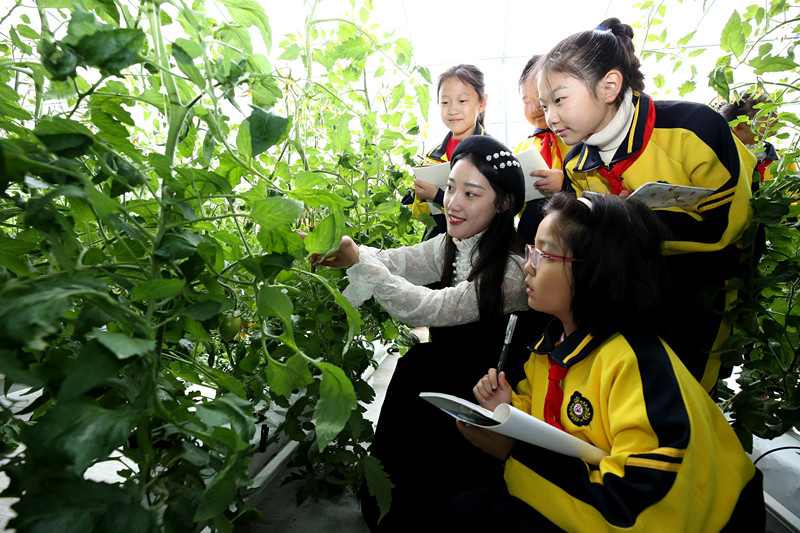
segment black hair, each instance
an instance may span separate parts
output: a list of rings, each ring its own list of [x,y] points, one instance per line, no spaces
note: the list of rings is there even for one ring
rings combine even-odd
[[[437,101],[438,101],[442,85],[448,78],[456,77],[462,82],[473,87],[477,93],[479,98],[479,102],[483,100],[485,93],[484,73],[477,67],[470,64],[460,64],[452,67],[441,74],[438,79],[437,90]],[[485,111],[481,111],[478,115],[477,122],[484,127]]]
[[[727,102],[721,105],[718,112],[725,118],[727,122],[731,122],[741,116],[745,116],[752,120],[758,111],[754,106],[758,104],[769,103],[770,101],[766,94],[762,94],[756,97],[753,93],[746,93],[741,98],[734,102]]]
[[[532,72],[534,72],[534,68],[542,56],[540,55],[533,55],[527,62],[523,68],[522,72],[518,81],[518,86],[521,88],[528,82]]]
[[[559,192],[546,203],[545,214],[556,214],[554,237],[562,248],[562,252],[584,261],[568,263],[572,269],[572,299],[570,308],[573,320],[578,327],[612,332],[649,333],[661,334],[660,301],[666,273],[662,257],[662,245],[666,237],[666,230],[654,212],[636,199],[622,199],[616,195],[585,193],[580,201],[571,193]],[[591,203],[591,207],[586,205],[586,199]]]
[[[644,90],[644,76],[640,69],[640,62],[636,56],[632,39],[634,34],[631,26],[622,23],[616,18],[610,18],[605,20],[595,29],[578,33],[566,38],[549,51],[536,67],[536,76],[547,75],[552,72],[561,73],[579,79],[586,85],[593,97],[596,93],[596,88],[601,79],[610,71],[616,69],[622,74],[622,83],[614,105],[619,108],[628,88],[638,92]]]
[[[477,255],[477,259],[467,279],[476,281],[480,317],[482,321],[495,319],[503,315],[504,304],[502,286],[505,274],[509,253],[521,256],[523,252],[523,244],[514,227],[514,196],[498,186],[502,179],[500,172],[482,156],[474,152],[463,152],[455,155],[451,163],[451,167],[463,160],[470,162],[488,181],[496,194],[494,206],[499,210],[481,237],[472,253]],[[442,281],[442,287],[452,286],[453,281],[456,247],[452,237],[448,234],[445,238],[445,248]]]

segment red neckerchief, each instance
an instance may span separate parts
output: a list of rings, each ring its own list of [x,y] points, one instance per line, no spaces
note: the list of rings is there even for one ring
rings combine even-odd
[[[453,152],[460,141],[460,139],[455,139],[452,135],[447,143],[446,148],[446,154],[448,161],[451,160]]]
[[[568,371],[568,367],[563,367],[555,362],[549,357],[550,367],[548,377],[549,382],[544,405],[544,418],[547,423],[559,429],[564,430],[560,423],[560,412],[563,399],[563,391],[561,387],[561,381]]]
[[[627,158],[616,163],[611,170],[601,167],[598,169],[601,175],[606,178],[609,184],[611,194],[617,195],[626,188],[622,185],[622,175],[638,158],[645,149],[649,141],[654,128],[655,118],[654,104],[652,98],[649,98],[648,113],[646,121],[642,146],[638,151]]]
[[[542,139],[542,143],[539,151],[548,167],[548,168],[552,168],[553,163],[552,158],[552,151],[551,146],[555,146],[559,160],[563,161],[563,159],[555,133],[550,130],[545,130],[534,135],[538,137]]]
[[[760,181],[763,182],[765,178],[765,173],[766,169],[770,164],[774,162],[774,161],[770,159],[766,159],[757,164],[756,169],[760,177]]]

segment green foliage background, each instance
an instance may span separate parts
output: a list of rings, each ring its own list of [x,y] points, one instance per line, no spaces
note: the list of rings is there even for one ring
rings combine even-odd
[[[373,430],[362,414],[375,393],[360,376],[373,361],[374,341],[405,343],[404,330],[377,307],[357,311],[340,295],[341,271],[312,272],[305,260],[307,253],[334,250],[345,232],[365,243],[386,247],[408,243],[413,236],[409,212],[398,202],[409,180],[403,165],[417,153],[418,120],[427,114],[429,73],[411,62],[410,43],[366,30],[371,5],[354,6],[355,19],[317,20],[310,4],[304,30],[281,40],[280,69],[272,66],[267,55],[274,39],[264,7],[251,0],[220,0],[222,19],[205,12],[205,2],[136,2],[43,0],[34,9],[19,2],[3,17],[21,21],[6,29],[10,39],[0,44],[0,126],[4,131],[0,145],[0,367],[7,391],[12,384],[31,386],[35,400],[22,412],[11,406],[3,412],[5,450],[22,445],[4,468],[12,483],[6,494],[20,497],[11,526],[20,531],[156,530],[189,531],[205,526],[228,531],[245,516],[249,458],[263,443],[254,435],[257,417],[276,404],[289,412],[274,440],[288,437],[301,443],[294,462],[307,482],[305,494],[318,495],[367,480],[385,502],[388,485],[379,465],[364,455]],[[115,461],[122,482],[111,484],[83,479],[88,467],[103,461]],[[379,83],[383,71],[403,83]]]
[[[270,441],[292,439],[300,444],[292,460],[295,476],[306,480],[300,497],[323,495],[366,480],[385,506],[390,486],[379,465],[364,453],[373,431],[362,412],[375,393],[361,376],[374,361],[376,340],[401,351],[410,341],[405,330],[373,303],[355,311],[341,295],[342,272],[311,270],[304,258],[333,249],[346,232],[359,242],[388,248],[416,241],[415,224],[400,202],[429,107],[430,72],[413,63],[410,43],[369,26],[371,1],[351,2],[352,16],[320,20],[311,1],[302,31],[275,37],[262,3],[251,0],[218,0],[221,11],[206,12],[206,3],[185,1],[37,0],[35,7],[19,0],[0,17],[0,366],[5,388],[30,387],[23,410],[6,396],[0,415],[0,440],[11,485],[4,495],[20,497],[11,526],[19,531],[230,530],[253,514],[246,504],[250,458],[262,446],[255,422],[274,406],[287,410],[286,421]],[[757,86],[771,93],[774,102],[760,112],[777,113],[784,156],[755,198],[757,221],[767,226],[769,248],[751,278],[735,281],[744,297],[730,315],[737,325],[727,358],[743,366],[738,393],[730,392],[725,403],[746,446],[753,434],[770,437],[799,424],[797,275],[799,271],[796,192],[799,121],[795,113],[799,79],[795,54],[799,3],[774,0],[731,15],[722,37],[723,49],[712,73],[691,71],[678,89],[682,97],[707,82],[726,100]],[[679,71],[689,57],[712,52],[692,44],[693,34],[677,37],[657,30],[671,3],[643,2],[643,56],[656,56],[665,71]],[[112,484],[84,478],[91,465],[110,461],[117,465],[120,481]]]
[[[733,426],[747,451],[752,448],[753,435],[769,439],[800,426],[800,250],[799,214],[800,182],[797,163],[800,157],[800,120],[797,113],[800,100],[800,71],[795,55],[800,29],[800,2],[787,0],[774,0],[752,4],[741,11],[731,10],[720,36],[720,49],[701,44],[707,38],[695,31],[682,35],[668,33],[663,23],[678,6],[671,2],[647,1],[639,4],[645,15],[641,24],[643,59],[655,59],[661,73],[654,78],[656,89],[668,89],[667,78],[676,86],[681,97],[689,98],[701,83],[713,88],[718,97],[712,105],[736,100],[746,93],[767,93],[772,102],[758,105],[752,125],[756,132],[755,121],[763,117],[777,118],[763,135],[780,147],[780,160],[768,168],[774,179],[760,183],[753,200],[755,222],[742,239],[746,248],[756,240],[757,227],[763,227],[766,234],[766,249],[761,257],[752,259],[757,264],[744,279],[731,280],[730,288],[738,289],[739,297],[726,317],[733,325],[733,333],[726,345],[722,361],[741,370],[732,389],[720,382],[723,409],[731,416]],[[699,72],[692,59],[711,55],[716,60],[710,72]],[[731,125],[747,120],[739,117]],[[711,7],[703,2],[704,11]]]

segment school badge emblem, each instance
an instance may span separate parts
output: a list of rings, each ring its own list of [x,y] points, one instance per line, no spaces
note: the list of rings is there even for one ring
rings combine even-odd
[[[585,426],[589,424],[593,417],[593,408],[590,402],[577,391],[572,394],[567,409],[568,418],[577,426]]]

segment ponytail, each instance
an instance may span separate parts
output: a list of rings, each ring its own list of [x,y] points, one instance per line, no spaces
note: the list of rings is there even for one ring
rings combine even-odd
[[[565,39],[555,46],[537,65],[537,74],[546,76],[551,72],[564,74],[580,80],[590,89],[591,94],[595,94],[595,87],[608,72],[615,69],[622,74],[622,84],[614,104],[619,107],[628,88],[637,91],[644,91],[644,76],[640,69],[640,62],[636,56],[633,41],[633,29],[616,18],[609,18],[600,23],[595,29],[575,34]]]

